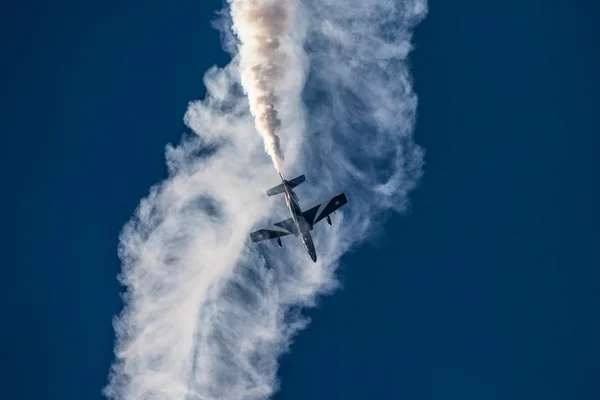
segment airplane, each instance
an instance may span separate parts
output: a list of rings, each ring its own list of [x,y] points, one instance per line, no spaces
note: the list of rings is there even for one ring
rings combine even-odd
[[[282,247],[281,237],[291,234],[300,237],[304,247],[310,256],[314,263],[318,260],[310,232],[313,228],[315,224],[323,219],[327,221],[330,226],[332,225],[330,214],[334,212],[339,208],[348,202],[344,193],[339,194],[331,199],[304,212],[300,209],[298,198],[292,189],[305,181],[305,176],[302,175],[288,181],[279,173],[282,183],[266,191],[268,196],[284,193],[286,202],[292,218],[287,219],[251,233],[250,237],[253,242],[257,242],[269,239],[275,239],[279,247]]]

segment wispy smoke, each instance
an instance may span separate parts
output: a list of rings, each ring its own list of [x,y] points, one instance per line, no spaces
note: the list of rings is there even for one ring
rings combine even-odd
[[[278,47],[287,57],[273,97],[266,96],[265,104],[278,103],[277,110],[286,127],[281,144],[286,154],[286,178],[305,172],[308,181],[297,189],[302,207],[308,208],[344,190],[350,203],[335,215],[333,228],[324,224],[313,231],[319,262],[313,264],[296,237],[283,237],[283,250],[269,243],[254,245],[248,242],[248,233],[264,223],[289,218],[281,198],[267,198],[263,190],[278,183],[277,177],[263,150],[264,142],[255,132],[255,120],[248,112],[248,100],[238,89],[242,82],[240,72],[252,66],[231,29],[231,17],[221,20],[226,48],[232,51],[233,61],[223,69],[213,68],[205,74],[206,98],[190,105],[184,120],[195,133],[176,147],[166,147],[170,178],[152,188],[122,232],[119,251],[123,266],[120,280],[126,287],[124,312],[116,319],[116,357],[105,394],[115,400],[180,399],[268,399],[277,389],[277,358],[289,349],[292,337],[308,323],[299,310],[314,305],[315,298],[336,288],[335,271],[340,257],[351,247],[372,235],[383,212],[405,210],[407,197],[422,173],[423,153],[412,138],[417,103],[406,61],[413,28],[426,14],[426,0],[303,0],[294,11],[272,19],[283,20],[281,31],[292,29]],[[272,1],[273,8],[288,2]],[[264,3],[247,1],[248,7]],[[256,100],[269,90],[253,95]]]
[[[242,84],[248,96],[251,111],[255,118],[256,127],[264,139],[266,150],[272,158],[276,168],[280,170],[284,158],[278,134],[282,125],[278,110],[277,86],[286,78],[286,63],[289,57],[289,46],[285,46],[282,42],[289,41],[296,11],[296,0],[229,0],[234,30],[240,41],[239,55],[242,72]]]

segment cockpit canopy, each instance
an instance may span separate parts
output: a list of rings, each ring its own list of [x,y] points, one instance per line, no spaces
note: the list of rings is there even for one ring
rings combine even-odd
[[[309,244],[310,242],[307,234],[300,234],[301,240],[304,246],[308,251],[309,248]]]

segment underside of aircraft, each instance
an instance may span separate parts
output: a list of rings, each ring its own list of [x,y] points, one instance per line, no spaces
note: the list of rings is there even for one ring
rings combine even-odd
[[[317,205],[306,211],[302,211],[299,205],[297,196],[292,189],[305,181],[305,176],[302,175],[288,181],[284,179],[280,175],[282,183],[266,191],[268,196],[284,193],[287,205],[292,217],[251,233],[250,237],[253,242],[257,242],[270,239],[275,239],[279,247],[282,247],[281,237],[288,235],[300,236],[303,244],[312,259],[316,262],[316,254],[310,233],[316,223],[324,219],[332,226],[330,215],[347,203],[347,199],[344,193],[339,194],[325,202]]]

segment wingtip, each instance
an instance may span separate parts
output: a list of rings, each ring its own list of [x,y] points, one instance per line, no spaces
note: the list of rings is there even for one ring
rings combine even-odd
[[[344,205],[345,204],[348,202],[348,199],[345,193],[341,193],[340,198]]]

